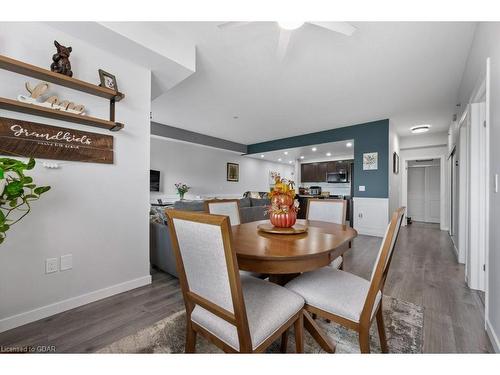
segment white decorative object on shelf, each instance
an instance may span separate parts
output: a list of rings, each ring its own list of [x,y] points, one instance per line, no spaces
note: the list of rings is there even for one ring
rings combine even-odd
[[[43,162],[43,166],[44,168],[53,169],[59,169],[59,164],[54,162]]]
[[[45,101],[40,101],[42,95],[46,93],[50,85],[46,82],[42,82],[38,84],[32,89],[30,82],[26,82],[25,86],[30,95],[19,95],[17,99],[18,101],[30,104],[48,108],[52,109],[80,115],[85,115],[85,106],[80,104],[76,104],[67,100],[60,101],[57,96],[52,96],[48,97]]]
[[[377,151],[372,153],[364,153],[363,156],[363,170],[377,170],[378,168],[378,155]]]

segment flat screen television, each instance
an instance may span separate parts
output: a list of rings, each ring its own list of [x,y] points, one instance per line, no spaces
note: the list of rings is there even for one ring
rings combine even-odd
[[[150,191],[154,191],[159,192],[160,190],[160,171],[154,170],[150,170]]]

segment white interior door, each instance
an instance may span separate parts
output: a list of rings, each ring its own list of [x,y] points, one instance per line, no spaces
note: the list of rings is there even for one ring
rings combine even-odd
[[[430,167],[425,167],[425,222],[434,223],[440,223],[440,166],[432,166]]]
[[[408,196],[407,200],[408,204],[408,212],[407,216],[411,217],[415,221],[425,221],[425,168],[421,167],[408,167]]]

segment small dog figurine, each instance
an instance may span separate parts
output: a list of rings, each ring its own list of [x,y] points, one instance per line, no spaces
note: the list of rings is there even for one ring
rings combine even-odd
[[[57,53],[53,55],[52,60],[53,58],[53,62],[51,65],[51,71],[72,77],[73,74],[71,70],[71,64],[69,60],[70,53],[72,52],[72,47],[66,47],[60,44],[56,41],[54,41],[54,45],[55,45],[57,49]]]

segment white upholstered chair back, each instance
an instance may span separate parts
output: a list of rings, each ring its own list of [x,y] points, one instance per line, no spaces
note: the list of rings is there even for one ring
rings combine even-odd
[[[227,264],[223,240],[222,229],[220,225],[215,225],[177,218],[173,218],[173,223],[185,272],[187,283],[190,291],[208,300],[230,312],[234,312],[229,280]]]
[[[224,215],[229,217],[231,225],[240,225],[241,223],[239,212],[239,208],[237,200],[223,200],[219,201],[208,201],[208,212],[211,214]]]
[[[308,203],[307,216],[308,220],[322,221],[339,224],[345,224],[346,212],[346,200],[336,199],[331,200],[329,199],[310,199]]]

